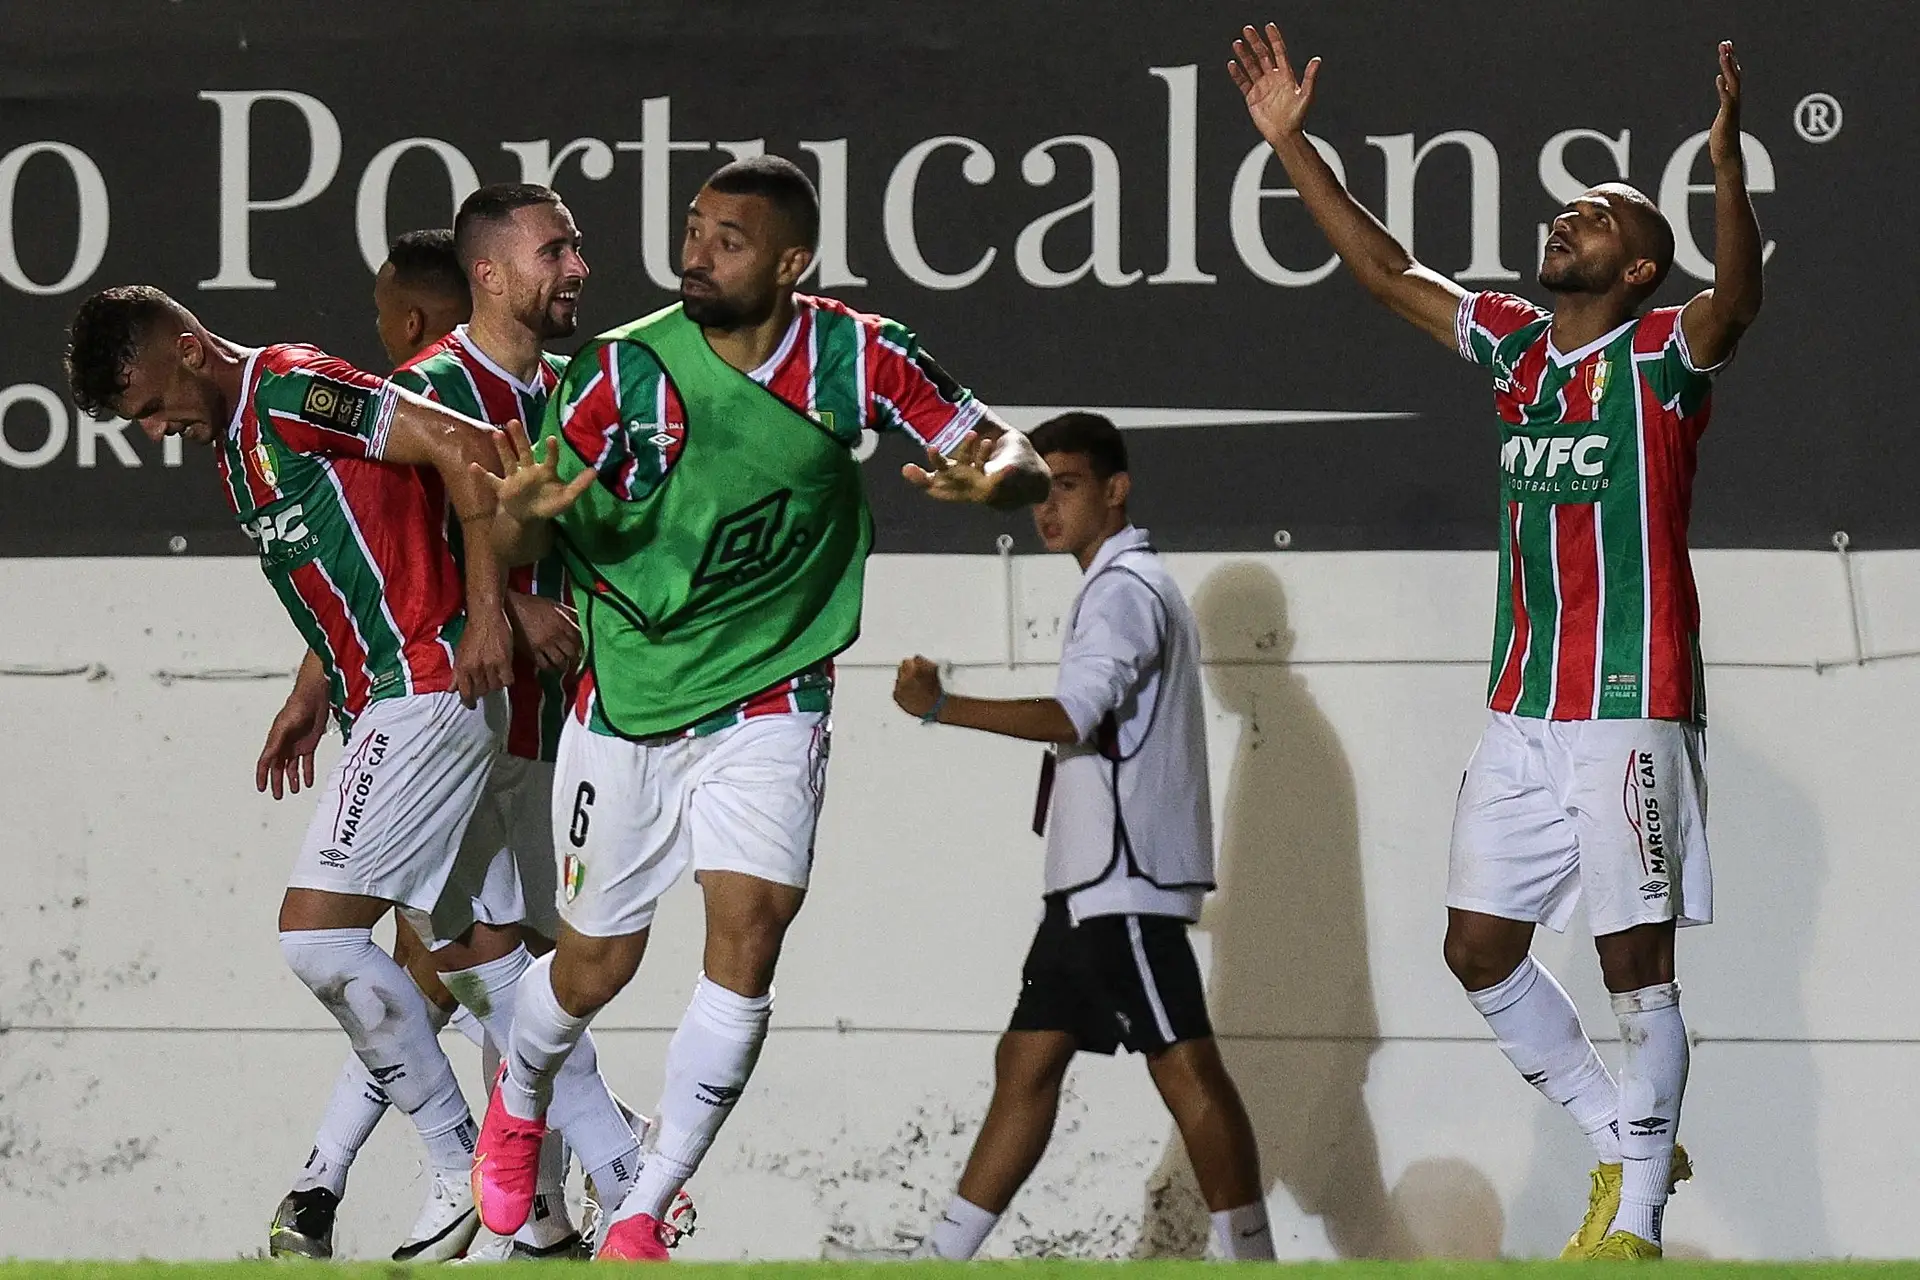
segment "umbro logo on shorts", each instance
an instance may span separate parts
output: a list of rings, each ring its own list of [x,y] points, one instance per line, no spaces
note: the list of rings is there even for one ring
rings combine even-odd
[[[1660,880],[1652,880],[1641,886],[1640,891],[1644,899],[1650,901],[1666,897],[1669,891],[1669,886],[1667,882]]]

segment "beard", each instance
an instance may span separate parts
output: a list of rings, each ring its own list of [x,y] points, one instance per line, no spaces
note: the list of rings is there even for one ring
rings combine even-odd
[[[687,294],[683,284],[680,294],[684,313],[688,318],[703,327],[725,331],[747,327],[764,322],[774,313],[775,295],[759,299],[744,299],[719,293],[696,295]]]
[[[543,341],[571,336],[578,327],[578,305],[563,307],[550,297],[532,299],[514,310],[514,319]]]
[[[1606,293],[1611,284],[1612,277],[1595,264],[1570,257],[1564,262],[1551,265],[1543,262],[1536,277],[1539,286],[1555,294]]]

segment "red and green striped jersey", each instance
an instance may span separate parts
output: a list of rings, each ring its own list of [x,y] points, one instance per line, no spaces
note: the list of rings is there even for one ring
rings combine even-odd
[[[1500,571],[1488,701],[1493,711],[1559,720],[1648,718],[1704,723],[1705,699],[1699,644],[1699,606],[1686,543],[1698,442],[1711,416],[1711,373],[1690,358],[1678,307],[1654,310],[1567,354],[1554,349],[1550,338],[1551,314],[1511,294],[1474,293],[1462,299],[1456,333],[1461,354],[1492,372],[1501,433],[1502,511]]]
[[[501,427],[517,418],[530,432],[537,431],[546,403],[567,363],[563,357],[545,354],[531,384],[521,382],[477,348],[463,325],[404,364],[391,378],[397,384],[469,417]],[[575,677],[536,672],[529,656],[515,653],[513,684],[509,687],[507,749],[518,757],[549,762],[556,760],[559,732],[573,698]],[[506,584],[508,590],[563,601],[567,599],[566,577],[557,553],[535,564],[509,569]],[[447,519],[449,540],[457,562],[461,559],[458,521]]]
[[[922,349],[915,334],[895,321],[855,311],[835,299],[795,294],[796,315],[772,356],[748,376],[852,448],[864,429],[904,432],[924,445],[949,453],[980,421],[985,408]],[[634,343],[591,344],[569,365],[542,433],[560,432],[618,496],[631,501],[643,498],[671,474],[687,439],[687,417],[677,388],[656,360]],[[828,662],[793,677],[686,730],[689,736],[711,733],[756,715],[829,710],[833,669]],[[613,733],[600,717],[590,680],[576,703],[576,715],[596,732]]]
[[[259,552],[262,568],[305,640],[326,666],[332,704],[344,728],[371,702],[391,697],[446,691],[453,687],[454,648],[464,625],[464,590],[444,533],[445,493],[435,473],[380,462],[397,395],[387,382],[307,345],[275,345],[249,355],[233,417],[216,443],[216,463],[230,507]]]

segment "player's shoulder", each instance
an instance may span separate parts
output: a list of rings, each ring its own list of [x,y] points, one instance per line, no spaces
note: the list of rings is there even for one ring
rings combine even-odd
[[[1653,309],[1642,315],[1634,325],[1632,345],[1636,353],[1654,353],[1664,350],[1675,338],[1684,304]]]
[[[1499,291],[1483,291],[1469,294],[1462,301],[1463,311],[1470,313],[1474,321],[1488,328],[1508,334],[1530,325],[1551,322],[1551,311],[1521,296]]]
[[[859,310],[839,299],[818,295],[797,294],[793,295],[796,308],[812,315],[818,323],[846,323],[864,330],[871,336],[882,338],[903,346],[914,338],[913,332],[903,323],[890,317]]]

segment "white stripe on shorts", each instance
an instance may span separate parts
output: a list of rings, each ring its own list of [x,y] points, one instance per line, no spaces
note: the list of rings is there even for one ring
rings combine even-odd
[[[1141,978],[1143,987],[1162,1039],[1167,1044],[1174,1043],[1174,1032],[1157,988],[1154,977],[1144,949],[1143,936],[1137,915],[1127,915],[1126,920],[1132,950]]]

